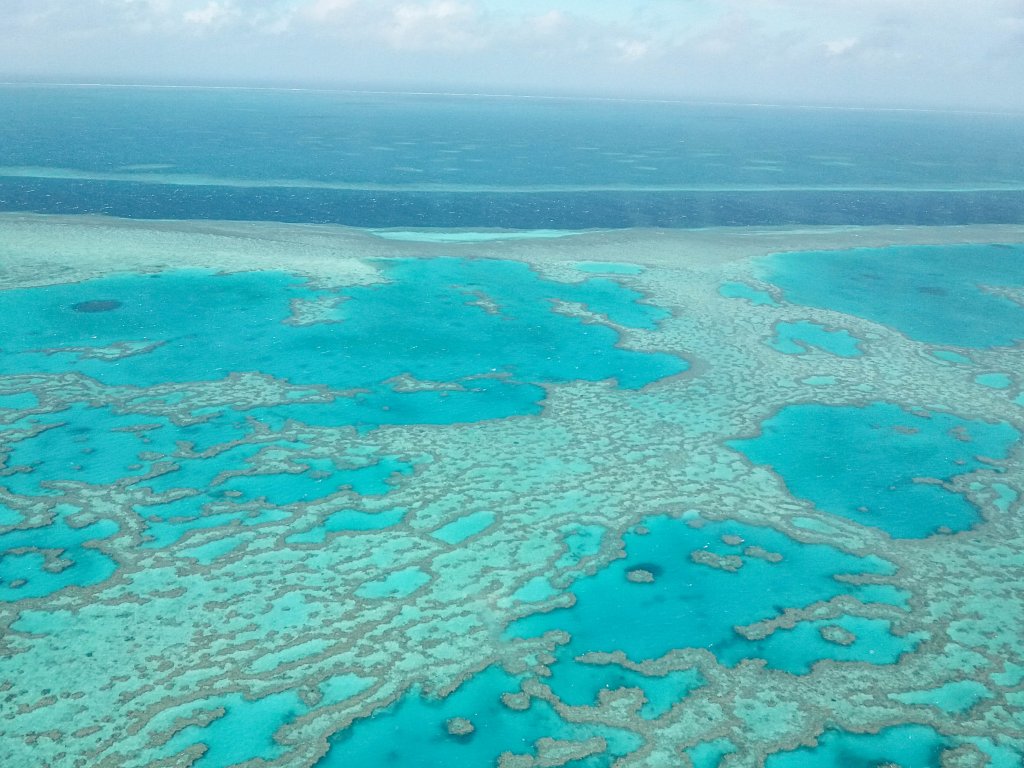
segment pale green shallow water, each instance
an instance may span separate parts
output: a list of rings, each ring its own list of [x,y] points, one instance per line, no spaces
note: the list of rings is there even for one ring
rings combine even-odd
[[[216,272],[236,234],[170,233],[40,219],[5,223],[14,268],[0,290],[0,312],[10,323],[0,360],[0,598],[3,602],[5,696],[18,710],[0,729],[0,752],[10,765],[234,765],[257,758],[273,765],[522,766],[826,766],[1022,764],[1022,583],[1020,350],[1021,247],[945,246],[645,262],[665,236],[638,233],[630,253],[599,232],[560,239],[558,257],[546,256],[543,231],[494,242],[527,248],[496,260],[486,240],[402,237],[424,253],[345,257],[342,231],[314,243],[302,230],[245,230],[251,261]],[[150,244],[107,263],[70,245],[63,270],[41,281],[18,269],[77,228],[82,239],[140,237]],[[970,292],[959,285],[999,286],[998,300],[978,315],[959,313]],[[800,277],[810,259],[835,285],[820,294]],[[897,254],[901,279],[858,285]],[[910,314],[891,309],[920,286],[929,300]],[[956,323],[938,290],[956,294]]]

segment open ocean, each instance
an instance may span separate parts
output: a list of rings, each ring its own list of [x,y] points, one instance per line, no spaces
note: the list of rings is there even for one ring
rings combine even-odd
[[[1020,116],[449,95],[128,87],[0,86],[0,507],[0,767],[71,767],[723,768],[1024,767],[1024,127]]]

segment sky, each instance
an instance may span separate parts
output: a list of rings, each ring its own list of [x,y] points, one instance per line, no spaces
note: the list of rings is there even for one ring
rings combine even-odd
[[[0,80],[38,81],[242,85],[659,98],[700,101],[1024,111],[1024,0],[61,0],[59,0],[0,0]]]

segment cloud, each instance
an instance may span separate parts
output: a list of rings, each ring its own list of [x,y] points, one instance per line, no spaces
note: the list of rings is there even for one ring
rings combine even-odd
[[[630,62],[637,61],[645,57],[650,51],[651,47],[650,43],[636,39],[618,40],[615,45],[619,52],[619,60],[625,62]]]
[[[208,28],[222,26],[229,23],[233,20],[241,17],[241,12],[230,3],[223,3],[212,0],[203,7],[186,11],[182,15],[183,21],[187,24]]]
[[[823,45],[828,55],[833,57],[837,56],[841,56],[848,53],[857,47],[860,41],[858,37],[847,37],[845,38],[827,41]]]
[[[316,21],[325,21],[334,18],[345,13],[355,4],[355,0],[315,0],[302,9],[303,15]]]
[[[564,12],[556,9],[553,9],[538,15],[525,17],[524,21],[525,25],[541,36],[546,36],[558,34],[565,29],[568,22],[568,17]]]
[[[1024,4],[1023,0],[827,0],[521,0],[513,4],[504,0],[0,0],[4,7],[0,38],[0,74],[23,77],[41,76],[86,79],[153,77],[177,82],[245,79],[294,83],[374,81],[400,85],[557,91],[588,91],[722,100],[891,102],[912,101],[956,104],[1011,103],[1024,106]]]
[[[391,9],[390,16],[381,26],[382,37],[395,49],[406,51],[441,50],[464,52],[477,50],[486,46],[489,35],[477,5],[455,0],[435,0],[427,3],[402,3]]]

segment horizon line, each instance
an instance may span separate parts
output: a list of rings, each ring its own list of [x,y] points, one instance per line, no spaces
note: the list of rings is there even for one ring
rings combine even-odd
[[[370,88],[343,88],[272,85],[220,85],[185,83],[139,83],[38,81],[0,80],[0,87],[108,88],[182,90],[214,90],[396,96],[531,100],[655,104],[686,106],[721,107],[741,107],[765,109],[788,109],[857,112],[879,112],[1002,116],[1018,117],[1024,114],[1024,110],[964,109],[949,107],[911,107],[826,104],[806,104],[765,101],[722,101],[659,97],[634,97],[605,95],[531,94],[461,90],[421,90]]]

